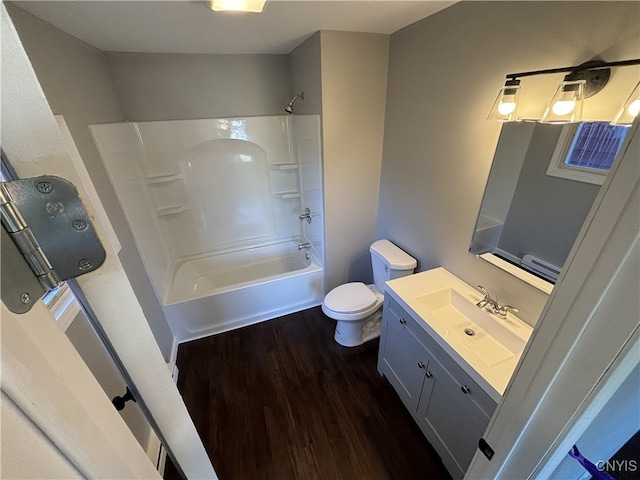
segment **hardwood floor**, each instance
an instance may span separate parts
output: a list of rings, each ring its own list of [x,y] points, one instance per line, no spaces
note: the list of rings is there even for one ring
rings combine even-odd
[[[270,321],[184,344],[179,347],[177,363],[180,371],[178,386],[220,480],[321,480],[450,479],[437,455],[417,427],[388,382],[376,370],[378,340],[353,348],[340,347],[333,339],[335,324],[317,307]],[[164,479],[180,478],[168,460]]]

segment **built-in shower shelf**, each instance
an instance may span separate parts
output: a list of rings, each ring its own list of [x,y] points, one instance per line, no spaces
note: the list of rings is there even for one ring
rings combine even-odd
[[[182,180],[183,178],[182,174],[173,174],[171,175],[164,175],[147,177],[146,181],[148,185],[149,184],[160,184],[173,182],[178,180]]]
[[[272,164],[268,167],[273,170],[296,170],[298,169],[298,165],[296,164]]]
[[[177,206],[161,208],[157,210],[157,215],[160,217],[166,216],[177,215],[191,210],[191,207],[188,205],[181,205]]]
[[[290,192],[286,192],[272,193],[273,197],[281,199],[299,198],[300,197],[300,193],[296,191],[288,191]]]

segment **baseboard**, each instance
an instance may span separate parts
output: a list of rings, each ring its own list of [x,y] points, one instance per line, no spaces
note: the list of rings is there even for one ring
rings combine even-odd
[[[179,344],[188,342],[249,326],[278,318],[282,316],[294,313],[321,305],[323,301],[314,301],[298,305],[291,306],[281,309],[272,311],[268,313],[245,318],[232,322],[214,325],[195,332],[183,331],[182,334],[183,338],[178,341]]]

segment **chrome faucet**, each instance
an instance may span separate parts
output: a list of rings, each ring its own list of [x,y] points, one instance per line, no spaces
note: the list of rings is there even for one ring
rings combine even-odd
[[[309,242],[306,242],[302,243],[298,243],[298,250],[307,249],[311,248],[312,246],[313,245]]]
[[[509,310],[514,313],[518,313],[519,311],[516,307],[509,305],[500,305],[498,301],[499,301],[499,297],[496,297],[496,299],[492,299],[488,291],[483,287],[479,285],[478,288],[484,295],[483,299],[476,303],[476,306],[481,309],[484,308],[501,318],[506,318]]]
[[[309,224],[312,222],[312,217],[317,216],[317,214],[316,213],[312,213],[308,207],[306,207],[304,213],[298,216],[300,220],[304,220],[306,219]]]
[[[488,305],[492,305],[496,302],[491,298],[489,293],[483,286],[479,285],[478,288],[484,295],[483,299],[476,303],[477,308],[484,308]]]
[[[508,311],[510,311],[513,313],[518,313],[519,311],[517,308],[510,305],[501,305],[497,304],[497,300],[496,303],[497,307],[494,312],[494,313],[501,318],[506,318],[507,316]]]

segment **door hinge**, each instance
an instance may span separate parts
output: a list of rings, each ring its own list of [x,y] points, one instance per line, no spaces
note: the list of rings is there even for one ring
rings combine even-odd
[[[0,183],[0,209],[2,225],[2,275],[1,282],[2,300],[13,313],[26,313],[43,294],[65,280],[93,271],[105,261],[106,254],[84,207],[73,184],[62,178],[51,175]]]

